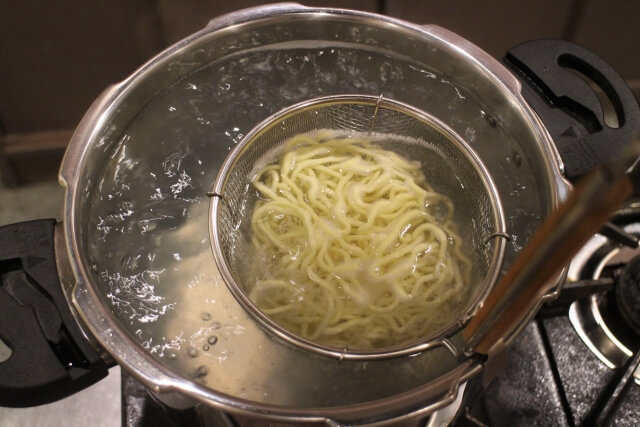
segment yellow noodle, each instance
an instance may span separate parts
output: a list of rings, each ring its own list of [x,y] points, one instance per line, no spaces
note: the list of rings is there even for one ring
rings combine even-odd
[[[321,132],[294,137],[287,145],[284,154],[277,164],[267,166],[254,177],[253,185],[261,195],[252,212],[252,243],[256,256],[252,273],[255,280],[249,290],[251,300],[276,322],[295,333],[322,344],[357,349],[371,349],[399,344],[414,340],[450,322],[464,305],[471,265],[462,252],[461,238],[453,231],[454,206],[449,198],[434,191],[426,181],[419,162],[408,160],[363,138],[336,138]],[[435,206],[447,214],[439,222],[433,210]]]

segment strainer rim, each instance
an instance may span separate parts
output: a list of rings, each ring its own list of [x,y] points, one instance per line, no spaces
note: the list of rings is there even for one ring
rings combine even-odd
[[[313,352],[343,360],[376,360],[415,354],[435,347],[444,346],[458,354],[456,347],[449,340],[456,332],[460,331],[479,309],[495,284],[500,273],[504,258],[508,236],[502,204],[496,187],[487,169],[475,151],[452,129],[433,115],[403,102],[379,95],[342,94],[317,97],[293,104],[272,114],[251,129],[229,153],[219,170],[211,190],[207,193],[210,197],[209,230],[211,246],[215,262],[228,289],[253,319],[257,320],[261,327],[267,332],[288,343]],[[462,312],[458,319],[426,336],[397,345],[365,350],[342,349],[321,344],[300,336],[282,327],[258,308],[234,279],[222,250],[218,229],[220,204],[224,202],[224,186],[237,160],[256,138],[290,117],[329,103],[334,104],[355,104],[371,106],[398,111],[426,123],[442,134],[461,151],[482,181],[482,185],[491,203],[492,222],[496,229],[486,243],[492,245],[492,256],[479,290]]]

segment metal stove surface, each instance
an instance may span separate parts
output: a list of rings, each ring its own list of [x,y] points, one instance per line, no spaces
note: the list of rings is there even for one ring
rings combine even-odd
[[[531,322],[515,343],[509,355],[509,360],[504,373],[490,384],[481,396],[456,423],[456,426],[480,425],[495,426],[589,426],[595,425],[636,426],[640,423],[640,387],[625,375],[628,365],[613,370],[604,365],[586,346],[572,327],[567,316],[556,316],[548,318],[541,316]]]

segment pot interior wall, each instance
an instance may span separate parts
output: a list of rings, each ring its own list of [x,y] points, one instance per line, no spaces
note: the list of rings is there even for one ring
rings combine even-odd
[[[423,386],[459,364],[442,346],[415,356],[375,362],[343,362],[304,353],[270,338],[242,311],[219,276],[211,253],[208,231],[208,192],[227,153],[252,127],[276,111],[300,101],[323,95],[346,93],[380,95],[407,103],[438,117],[464,138],[485,163],[501,195],[509,232],[515,234],[506,251],[505,268],[552,207],[551,175],[532,124],[526,121],[516,103],[489,72],[468,57],[465,49],[414,29],[349,15],[300,13],[233,26],[217,31],[204,30],[155,58],[127,80],[104,114],[101,126],[95,130],[80,164],[74,223],[78,232],[81,262],[106,307],[145,352],[180,375],[206,385],[216,392],[261,403],[297,407],[332,407],[382,399]]]

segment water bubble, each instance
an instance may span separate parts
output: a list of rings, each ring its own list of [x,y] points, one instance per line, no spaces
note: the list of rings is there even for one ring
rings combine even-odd
[[[189,347],[188,353],[187,351],[188,356],[194,358],[198,356],[198,350],[195,348],[191,347],[190,349]]]
[[[212,335],[208,337],[207,342],[211,345],[215,345],[217,343],[218,339],[218,337],[214,335]]]
[[[201,319],[204,321],[209,321],[211,318],[211,314],[207,312],[203,312],[201,315]]]
[[[208,373],[208,369],[206,366],[202,365],[196,369],[196,370],[193,375],[194,378],[198,378],[206,376]]]
[[[512,158],[514,165],[518,166],[517,167],[521,166],[522,162],[522,159],[520,155],[517,151],[513,151],[512,154],[511,158]]]
[[[490,126],[495,128],[497,126],[497,122],[496,118],[492,115],[489,114],[484,111],[481,111],[481,114]]]

